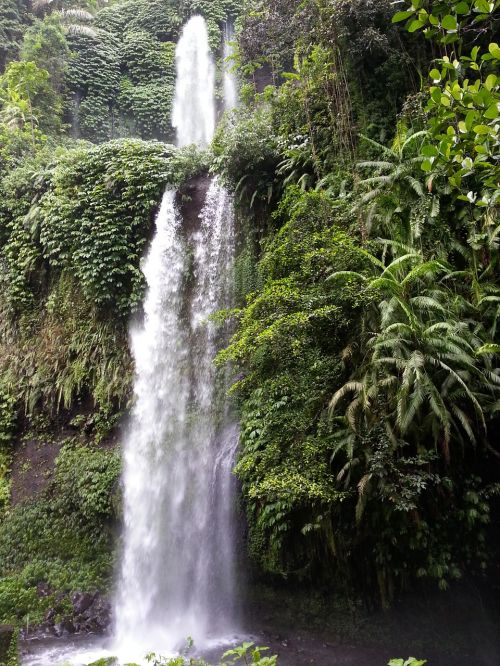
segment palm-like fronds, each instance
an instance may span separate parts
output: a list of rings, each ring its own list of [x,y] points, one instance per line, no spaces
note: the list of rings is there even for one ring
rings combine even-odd
[[[451,459],[454,443],[474,443],[483,439],[486,432],[486,417],[499,397],[499,369],[490,367],[479,358],[483,354],[490,358],[500,350],[497,345],[484,345],[469,323],[461,319],[460,303],[449,290],[444,279],[451,271],[444,262],[435,261],[427,262],[417,253],[406,253],[378,270],[378,274],[370,278],[346,271],[334,274],[335,279],[362,278],[367,287],[377,288],[383,295],[378,308],[378,328],[365,342],[366,355],[351,379],[335,393],[330,402],[331,413],[337,413],[343,403],[346,423],[353,433],[368,432],[384,413],[396,438],[415,442],[431,440],[447,462]]]
[[[395,140],[391,149],[363,135],[360,137],[380,155],[380,159],[365,160],[358,163],[358,168],[362,176],[357,185],[360,194],[352,210],[365,217],[365,226],[369,232],[387,233],[392,237],[411,244],[421,236],[426,220],[436,218],[440,211],[439,198],[427,190],[422,179],[420,148],[427,133],[423,131],[411,133],[405,128],[400,126]],[[414,213],[418,207],[418,215]]]

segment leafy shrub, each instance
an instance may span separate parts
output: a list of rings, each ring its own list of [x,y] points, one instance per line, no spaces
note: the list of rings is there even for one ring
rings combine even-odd
[[[117,505],[116,501],[117,487],[121,466],[119,453],[68,444],[62,448],[56,462],[56,484],[58,493],[67,505],[68,512],[79,511],[87,520],[116,517]]]
[[[275,216],[275,225],[283,225],[266,246],[259,267],[263,287],[248,297],[247,306],[238,313],[238,329],[228,348],[219,355],[219,362],[230,359],[245,376],[233,387],[242,402],[242,448],[236,471],[241,479],[250,523],[250,545],[253,556],[264,569],[276,573],[298,572],[299,576],[312,575],[330,539],[328,516],[332,506],[340,505],[347,495],[337,487],[328,462],[335,445],[335,434],[326,412],[330,391],[343,377],[338,355],[347,332],[356,326],[356,317],[366,298],[354,289],[341,292],[329,289],[323,278],[333,265],[346,267],[359,261],[353,241],[340,227],[349,225],[349,215],[342,203],[333,203],[325,194],[312,192],[305,194],[294,187],[289,189]]]
[[[41,217],[40,236],[44,256],[52,265],[73,269],[82,285],[85,294],[99,306],[112,305],[122,314],[126,314],[140,302],[144,283],[139,264],[151,226],[153,209],[157,206],[161,189],[164,184],[165,147],[160,144],[144,144],[131,140],[110,143],[90,151],[68,153],[67,159],[61,161],[55,171],[52,187],[40,202]],[[75,185],[78,189],[78,198],[73,197]]]
[[[231,117],[227,117],[219,127],[212,145],[214,156],[214,169],[220,173],[224,179],[251,209],[255,204],[268,205],[280,195],[277,186],[276,170],[280,160],[280,154],[277,137],[273,127],[274,123],[272,109],[263,104],[254,111],[240,110]]]
[[[31,623],[40,622],[46,609],[56,602],[53,595],[39,596],[36,587],[43,583],[51,591],[65,592],[105,590],[113,571],[113,545],[112,522],[117,510],[117,483],[120,467],[119,455],[113,451],[95,449],[70,443],[63,447],[57,461],[55,479],[43,496],[11,509],[0,523],[0,622],[11,622],[21,620],[28,615]]]

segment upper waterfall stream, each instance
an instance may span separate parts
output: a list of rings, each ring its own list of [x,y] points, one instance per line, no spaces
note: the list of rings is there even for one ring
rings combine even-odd
[[[214,64],[211,56],[207,29],[205,21],[201,16],[194,16],[188,22],[183,30],[176,48],[176,67],[177,71],[172,123],[177,132],[177,145],[181,147],[186,145],[195,144],[201,147],[206,147],[212,140],[215,128],[215,96],[214,92],[215,78]]]

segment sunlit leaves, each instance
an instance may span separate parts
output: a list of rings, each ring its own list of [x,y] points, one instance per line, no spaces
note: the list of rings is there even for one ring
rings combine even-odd
[[[393,23],[398,23],[406,21],[406,27],[409,32],[415,32],[423,29],[426,38],[435,38],[444,44],[452,44],[458,41],[461,31],[466,28],[474,30],[477,25],[480,30],[483,22],[494,18],[499,5],[498,0],[493,1],[485,0],[448,0],[438,3],[431,0],[411,0],[408,7],[395,13],[392,19]]]
[[[441,69],[434,68],[429,75],[434,84],[430,87],[427,109],[430,113],[430,137],[432,141],[424,146],[422,168],[427,173],[439,168],[445,171],[452,186],[459,191],[459,196],[471,200],[469,194],[463,192],[463,186],[474,193],[472,201],[478,206],[493,205],[500,195],[499,182],[500,168],[496,159],[500,146],[500,88],[498,76],[489,70],[491,65],[499,62],[491,52],[493,48],[486,55],[475,48],[469,57],[463,57],[460,61],[444,58],[439,61]],[[467,68],[476,73],[467,79]]]

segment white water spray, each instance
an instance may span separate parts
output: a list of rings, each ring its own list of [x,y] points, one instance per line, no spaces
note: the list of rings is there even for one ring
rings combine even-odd
[[[188,21],[183,30],[176,49],[176,63],[177,71],[176,88],[174,100],[172,123],[177,132],[177,146],[182,146],[194,144],[205,148],[212,140],[215,128],[214,67],[209,44],[208,33],[205,20],[200,16],[194,16]]]
[[[235,621],[234,514],[234,482],[231,472],[239,433],[225,402],[224,378],[218,376],[212,360],[227,335],[208,319],[213,312],[231,305],[232,266],[234,259],[234,220],[232,199],[215,178],[210,185],[197,229],[185,230],[175,205],[175,193],[167,189],[156,222],[156,232],[143,268],[147,283],[143,324],[130,330],[136,372],[134,385],[135,403],[124,445],[124,549],[115,612],[115,651],[127,661],[140,661],[149,650],[165,654],[176,652],[191,635],[198,647],[233,630]],[[213,137],[215,110],[213,91],[213,68],[210,58],[205,20],[195,16],[185,27],[177,51],[177,84],[174,117],[180,147],[192,143],[205,146]]]

